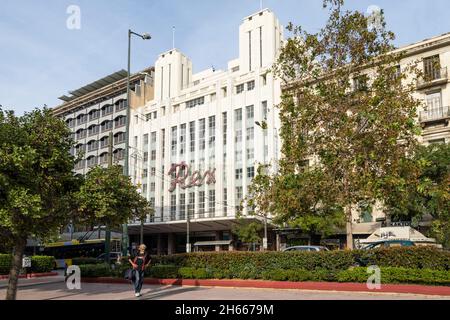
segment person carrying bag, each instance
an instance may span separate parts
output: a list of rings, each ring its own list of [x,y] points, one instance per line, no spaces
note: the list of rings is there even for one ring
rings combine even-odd
[[[145,269],[147,268],[151,261],[150,257],[146,253],[146,246],[143,244],[141,244],[138,249],[138,253],[133,259],[129,259],[129,263],[131,264],[133,269],[127,270],[126,274],[126,278],[132,281],[134,285],[135,293],[136,298],[141,296],[141,290],[143,285]]]

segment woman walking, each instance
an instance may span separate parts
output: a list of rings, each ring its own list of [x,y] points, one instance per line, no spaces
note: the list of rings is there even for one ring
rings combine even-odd
[[[144,274],[146,267],[150,264],[151,260],[149,256],[147,255],[146,250],[146,246],[142,243],[138,248],[138,252],[134,259],[129,259],[129,261],[135,271],[134,283],[135,293],[136,298],[141,296],[141,291],[144,280]]]

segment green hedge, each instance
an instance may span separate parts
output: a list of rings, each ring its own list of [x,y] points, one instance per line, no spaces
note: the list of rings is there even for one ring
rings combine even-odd
[[[82,278],[83,277],[106,277],[117,276],[114,269],[113,271],[111,268],[108,264],[91,264],[89,265],[79,265],[80,270]]]
[[[381,283],[409,283],[420,284],[443,285],[450,285],[450,271],[423,269],[413,269],[389,267],[381,267]],[[342,271],[337,274],[337,281],[342,282],[360,282],[365,283],[368,279],[369,275],[367,272],[367,268],[360,267]]]
[[[9,274],[11,266],[11,255],[9,254],[0,254],[0,275],[4,275]]]
[[[80,265],[90,265],[101,264],[104,262],[97,260],[99,259],[93,258],[73,258],[72,260],[72,264],[75,265],[79,266]]]
[[[46,256],[31,256],[31,272],[36,273],[44,273],[53,271],[54,265],[54,257]],[[5,275],[9,274],[11,267],[12,258],[11,254],[0,254],[0,274]]]
[[[55,261],[54,257],[48,256],[32,256],[31,259],[31,271],[35,273],[45,273],[50,272],[53,270]]]
[[[356,282],[365,283],[371,274],[367,273],[367,268],[363,267],[350,268],[346,270],[334,270],[318,269],[314,270],[296,269],[274,269],[251,273],[247,270],[242,270],[239,272],[235,269],[222,269],[179,267],[172,265],[158,265],[146,269],[146,276],[151,278],[188,279],[259,279],[275,281],[285,281],[302,282],[306,281],[325,282]],[[423,269],[414,269],[391,267],[381,267],[381,283],[408,283],[438,285],[450,285],[450,271]],[[100,265],[90,265],[80,266],[81,272],[83,277],[106,277],[113,276],[122,278],[125,270],[127,266],[113,270],[106,264]]]
[[[365,265],[372,265],[416,269],[450,270],[450,252],[436,249],[431,247],[400,247],[365,251],[361,250],[349,251],[296,252],[217,252],[182,254],[168,256],[152,257],[152,264],[173,265],[198,269],[202,268],[211,269],[228,270],[232,273],[247,273],[251,274],[268,270],[280,269],[291,270],[295,269],[312,270],[318,269],[323,270],[345,270],[361,261]]]

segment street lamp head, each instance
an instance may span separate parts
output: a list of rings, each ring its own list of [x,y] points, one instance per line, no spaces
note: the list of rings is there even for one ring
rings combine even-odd
[[[142,35],[142,39],[145,40],[150,40],[151,39],[151,35],[147,33],[143,33]]]

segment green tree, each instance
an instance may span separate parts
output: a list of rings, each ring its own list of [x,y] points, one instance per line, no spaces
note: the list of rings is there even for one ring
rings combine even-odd
[[[73,194],[79,186],[81,180],[72,173],[75,161],[69,150],[73,145],[69,130],[63,121],[54,117],[49,109],[31,111],[20,118],[11,111],[0,110],[0,240],[13,250],[13,258],[6,298],[11,301],[16,298],[18,276],[22,263],[22,257],[29,237],[44,239],[51,235],[68,222],[70,213],[74,207]]]
[[[244,221],[244,223],[238,226],[233,229],[233,233],[244,243],[253,245],[261,242],[262,237],[261,236],[261,231],[263,230],[263,226],[261,222],[255,222],[245,223]],[[250,251],[250,246],[249,249]]]
[[[110,228],[116,228],[134,218],[144,219],[145,217],[153,212],[149,205],[148,201],[139,194],[136,187],[132,183],[129,177],[123,176],[123,169],[119,166],[115,165],[107,168],[99,167],[92,168],[87,174],[84,183],[78,192],[74,195],[77,206],[76,218],[77,223],[88,225],[104,225]]]
[[[293,35],[284,46],[273,72],[281,79],[285,88],[279,108],[281,123],[282,155],[278,172],[270,176],[270,182],[253,188],[265,192],[260,194],[264,201],[256,200],[275,209],[275,213],[280,221],[299,223],[307,227],[329,228],[331,222],[337,221],[343,216],[347,232],[347,248],[353,248],[352,224],[352,214],[360,202],[373,203],[384,200],[393,181],[400,179],[400,164],[416,145],[416,136],[420,131],[415,122],[416,110],[420,103],[410,95],[415,90],[413,77],[417,71],[414,64],[398,69],[402,56],[392,45],[394,34],[386,30],[383,14],[379,18],[379,24],[373,25],[362,12],[343,10],[343,0],[324,0],[324,7],[329,9],[329,18],[324,28],[316,33],[309,33],[291,24],[287,28]]]
[[[403,164],[402,182],[393,186],[388,198],[386,199],[387,211],[393,220],[406,220],[419,221],[426,215],[431,215],[433,218],[431,233],[436,239],[446,247],[450,247],[450,144],[433,144],[428,146],[419,146],[414,154],[413,158]]]

